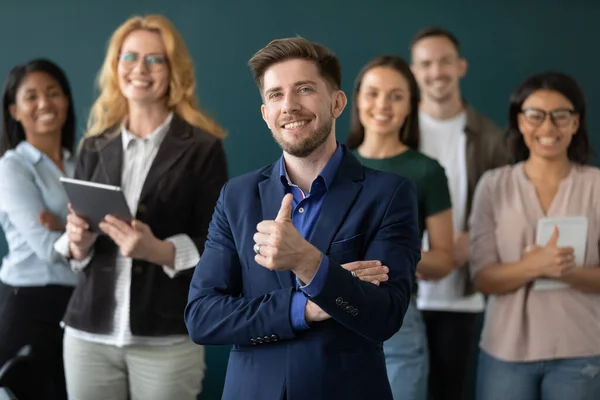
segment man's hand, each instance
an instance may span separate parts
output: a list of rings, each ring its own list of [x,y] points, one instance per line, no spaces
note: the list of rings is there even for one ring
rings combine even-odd
[[[343,268],[349,271],[355,271],[356,277],[364,281],[379,285],[380,283],[389,279],[387,273],[389,272],[389,268],[382,265],[380,261],[374,260],[367,261],[357,261],[341,265]],[[305,319],[306,323],[323,321],[331,318],[330,315],[325,312],[316,304],[310,300],[308,300],[305,309]]]
[[[310,300],[308,300],[306,304],[305,311],[305,319],[306,323],[317,322],[324,321],[331,318],[330,315],[323,311],[320,307]]]
[[[254,235],[255,246],[254,250],[256,254],[255,259],[258,264],[271,270],[292,270],[302,282],[310,282],[320,263],[322,255],[320,251],[304,239],[292,223],[291,217],[292,209],[292,194],[285,194],[280,209],[275,220],[267,220],[260,222],[257,226],[257,231]]]
[[[382,282],[387,281],[389,278],[388,273],[390,269],[377,260],[369,260],[367,261],[357,261],[340,265],[345,269],[354,273],[356,277],[364,281],[372,283],[378,286]]]

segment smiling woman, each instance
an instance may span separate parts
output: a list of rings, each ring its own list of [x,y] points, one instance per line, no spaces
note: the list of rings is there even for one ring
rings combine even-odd
[[[139,89],[139,96],[151,96],[157,93],[168,91],[167,106],[191,124],[200,128],[219,138],[226,137],[223,129],[198,106],[193,62],[181,36],[166,18],[156,15],[152,15],[143,18],[139,17],[132,18],[118,28],[114,33],[109,44],[106,56],[98,78],[98,85],[101,90],[100,95],[93,105],[88,121],[88,131],[86,136],[98,135],[122,121],[128,114],[128,95],[135,95],[135,88]],[[140,71],[131,68],[139,65],[142,59],[146,72],[142,78]],[[132,46],[141,46],[132,52]],[[128,91],[127,85],[131,86]]]
[[[128,19],[112,36],[99,78],[100,94],[91,111],[88,133],[80,148],[75,178],[121,187],[135,221],[129,223],[109,215],[99,225],[103,235],[92,234],[87,222],[71,211],[67,220],[67,232],[56,245],[64,255],[72,258],[71,267],[82,274],[65,315],[65,369],[69,396],[75,398],[93,398],[104,397],[118,400],[130,398],[193,400],[200,393],[205,368],[203,347],[190,342],[183,318],[190,278],[203,250],[209,223],[221,188],[227,179],[227,167],[221,139],[225,132],[197,105],[193,64],[182,38],[169,21],[160,15]]]
[[[562,73],[548,72],[527,78],[512,95],[509,110],[509,137],[515,164],[489,171],[482,177],[475,193],[470,221],[471,254],[470,267],[474,283],[481,292],[489,295],[477,374],[477,398],[492,400],[501,399],[570,399],[583,400],[600,398],[600,321],[597,302],[600,294],[600,215],[597,204],[600,193],[600,172],[598,168],[586,165],[590,152],[586,120],[586,103],[583,93],[573,78]],[[563,234],[555,227],[553,238],[542,244],[535,239],[538,222],[548,217],[570,220],[573,216],[586,217],[588,225],[583,264],[577,266],[573,248],[559,242]],[[549,279],[565,284],[562,289],[542,290],[534,282],[539,279]]]
[[[74,160],[71,154],[75,135],[75,118],[70,87],[64,72],[49,60],[38,59],[12,69],[5,83],[2,102],[3,125],[0,164],[0,225],[7,238],[9,251],[2,261],[0,272],[0,367],[8,360],[16,355],[22,346],[32,345],[32,372],[20,377],[9,387],[18,398],[65,399],[66,395],[62,359],[62,345],[63,331],[59,325],[76,282],[76,275],[70,270],[67,261],[52,248],[64,229],[67,206],[66,194],[59,182],[60,177],[73,177]]]
[[[347,141],[348,147],[354,150],[357,157],[365,166],[407,177],[415,183],[418,195],[418,218],[420,239],[426,229],[429,237],[429,251],[424,251],[416,272],[421,279],[434,281],[442,278],[452,271],[452,216],[450,195],[444,170],[437,161],[419,152],[419,125],[418,110],[420,98],[419,88],[408,64],[401,58],[391,55],[382,55],[373,59],[364,66],[355,80],[354,95],[350,130]],[[384,349],[387,371],[394,398],[421,400],[427,399],[427,382],[429,367],[427,339],[423,319],[415,303],[411,300],[402,328],[391,338],[384,343]]]

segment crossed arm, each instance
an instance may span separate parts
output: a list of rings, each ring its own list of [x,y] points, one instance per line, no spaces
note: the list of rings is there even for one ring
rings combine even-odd
[[[416,265],[420,259],[416,204],[414,187],[404,181],[398,187],[387,208],[382,224],[367,249],[364,258],[368,260],[381,260],[389,269],[389,280],[378,286],[355,278],[352,274],[325,254],[327,269],[320,292],[309,299],[335,320],[349,329],[374,341],[382,342],[399,330],[411,295]],[[251,338],[275,335],[280,339],[290,339],[297,336],[290,319],[290,304],[294,292],[293,288],[278,289],[254,298],[243,297],[242,267],[233,238],[224,205],[225,186],[218,201],[211,223],[204,253],[195,270],[185,311],[185,320],[190,336],[198,344],[232,344],[245,345],[252,344]],[[348,307],[352,307],[356,312],[348,312]]]

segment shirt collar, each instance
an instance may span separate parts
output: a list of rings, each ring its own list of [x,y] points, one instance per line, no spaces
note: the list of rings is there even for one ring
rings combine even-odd
[[[339,166],[343,157],[342,147],[337,143],[336,151],[334,153],[317,177],[315,181],[319,178],[323,180],[326,191],[330,188]],[[282,183],[286,188],[293,185],[287,173],[285,166],[284,159],[283,155],[282,155],[279,162],[280,166],[280,174]]]
[[[131,142],[138,139],[150,141],[154,146],[160,144],[166,135],[170,126],[174,113],[171,111],[166,119],[163,123],[147,136],[143,138],[141,138],[128,131],[126,127],[126,121],[123,122],[121,126],[121,135],[122,139],[123,149],[126,150]]]
[[[32,164],[36,164],[42,159],[44,155],[41,151],[31,144],[25,140],[23,140],[16,146],[15,151],[29,160]],[[65,161],[69,161],[72,156],[71,152],[64,147],[62,150],[62,159]]]

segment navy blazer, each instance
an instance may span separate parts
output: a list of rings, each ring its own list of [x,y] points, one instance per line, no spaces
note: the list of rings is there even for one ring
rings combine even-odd
[[[420,244],[417,217],[416,191],[413,183],[405,178],[363,167],[344,145],[343,159],[325,199],[310,242],[329,258],[330,267],[321,293],[311,299],[333,318],[326,321],[313,323],[307,331],[295,331],[291,323],[290,304],[295,285],[293,272],[287,271],[271,271],[254,262],[253,237],[259,222],[276,218],[284,193],[278,162],[257,171],[232,179],[223,187],[211,222],[204,252],[194,272],[184,319],[192,340],[199,344],[233,345],[229,359],[223,399],[281,400],[284,394],[287,400],[346,399],[392,399],[381,343],[399,331],[411,297],[416,267],[420,259]],[[380,260],[390,268],[389,280],[379,286],[355,278],[340,265],[357,260]]]

